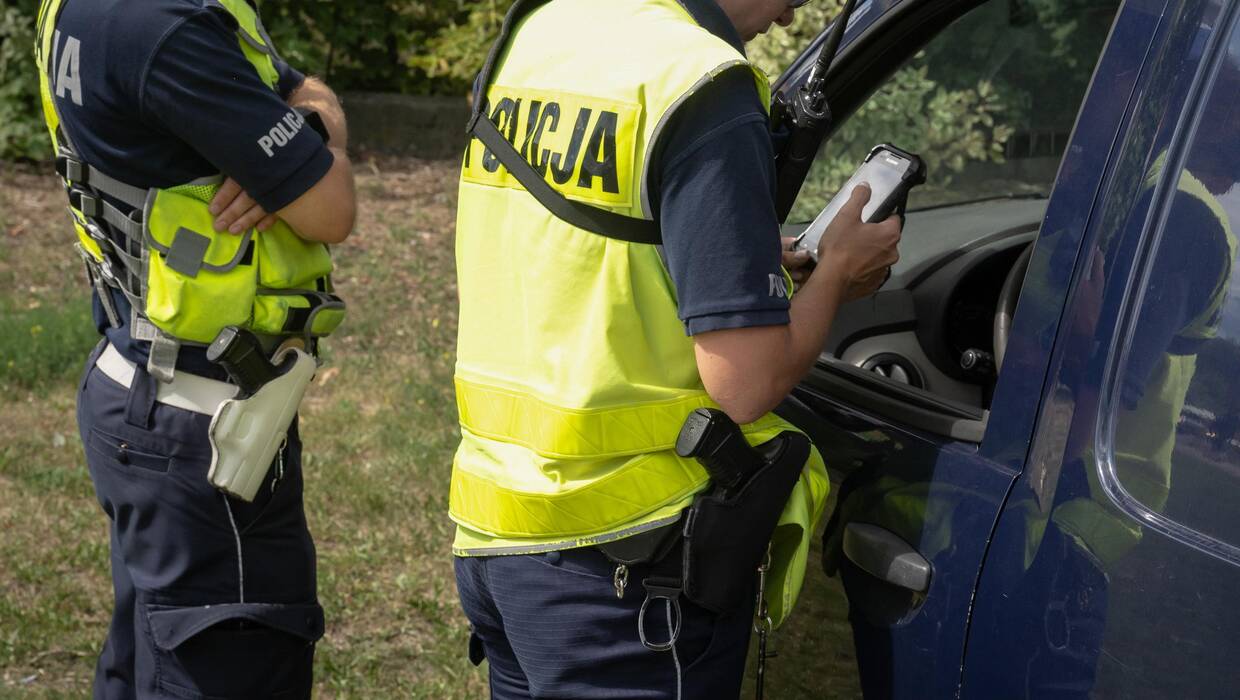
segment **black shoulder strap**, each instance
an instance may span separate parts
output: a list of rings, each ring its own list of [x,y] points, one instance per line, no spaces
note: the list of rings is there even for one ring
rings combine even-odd
[[[507,44],[514,26],[528,13],[549,0],[517,0],[506,16],[498,37],[491,49],[475,85],[473,111],[467,126],[467,133],[471,138],[476,137],[487,147],[537,201],[558,218],[578,228],[610,238],[635,243],[658,245],[662,244],[661,233],[657,222],[626,216],[569,199],[552,187],[520,154],[490,119],[484,118],[485,96],[495,67]]]

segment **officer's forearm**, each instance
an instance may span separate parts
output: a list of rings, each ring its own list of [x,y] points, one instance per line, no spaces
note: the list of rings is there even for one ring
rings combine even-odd
[[[334,160],[330,169],[313,187],[292,203],[277,213],[303,239],[333,244],[342,242],[352,231],[356,213],[356,198],[351,163],[343,148],[330,146]]]
[[[816,274],[794,296],[790,311],[790,323],[786,325],[723,330],[700,334],[694,338],[697,364],[706,390],[731,418],[738,423],[752,422],[776,407],[809,370],[821,352],[830,326],[843,297],[843,286],[834,276]]]
[[[821,354],[833,321],[845,297],[845,287],[842,276],[833,274],[817,274],[810,276],[796,292],[791,302],[789,327],[793,337],[791,358],[795,363],[790,369],[793,376],[785,394],[809,372]],[[822,273],[830,273],[825,268]]]
[[[329,135],[328,146],[333,156],[333,165],[317,184],[277,214],[303,239],[333,244],[341,242],[352,232],[356,214],[355,191],[351,164],[346,152],[348,136],[345,116],[337,97],[326,84],[314,77],[308,77],[288,98],[288,105],[312,110],[318,113]]]
[[[329,134],[331,146],[346,149],[348,144],[347,125],[344,112],[336,95],[325,83],[314,77],[307,77],[301,86],[296,89],[289,97],[288,102],[290,106],[313,110],[319,114]]]

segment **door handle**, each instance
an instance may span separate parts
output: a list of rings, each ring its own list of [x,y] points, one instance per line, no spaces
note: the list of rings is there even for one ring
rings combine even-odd
[[[932,571],[932,565],[911,546],[897,535],[876,525],[852,522],[846,525],[843,540],[843,550],[848,559],[868,574],[894,585],[914,592],[923,593],[928,590]]]

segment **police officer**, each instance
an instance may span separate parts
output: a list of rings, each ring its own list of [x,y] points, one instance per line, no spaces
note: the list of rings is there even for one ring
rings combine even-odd
[[[327,244],[342,242],[352,229],[355,205],[343,114],[333,93],[320,81],[305,77],[280,60],[253,7],[242,0],[44,0],[39,14],[38,58],[46,117],[82,252],[94,287],[94,318],[104,338],[88,360],[78,399],[78,422],[98,500],[109,518],[115,611],[96,669],[95,698],[210,697],[309,697],[314,643],[323,633],[323,612],[316,599],[315,551],[303,514],[300,446],[295,421],[252,500],[230,496],[207,481],[214,458],[207,431],[223,401],[238,394],[225,371],[207,359],[206,346],[224,325],[252,330],[266,352],[281,344],[308,351],[341,320],[344,306],[332,292]]]
[[[863,187],[822,239],[820,263],[794,292],[782,266],[804,272],[804,261],[781,252],[766,78],[745,60],[743,42],[793,14],[787,0],[537,0],[517,2],[477,84],[474,139],[463,160],[457,231],[460,319],[456,384],[462,435],[449,492],[458,590],[472,628],[471,659],[489,661],[491,693],[498,698],[737,697],[743,673],[753,607],[714,613],[682,597],[673,605],[651,607],[643,583],[662,568],[676,569],[676,551],[630,566],[614,552],[632,542],[674,543],[681,514],[707,483],[701,467],[671,451],[685,417],[698,407],[722,406],[755,445],[793,427],[770,413],[817,358],[839,304],[874,291],[897,256],[899,221],[862,224]],[[815,451],[783,512],[763,590],[775,624],[786,615],[800,587],[809,535],[823,508],[828,483],[821,458]]]

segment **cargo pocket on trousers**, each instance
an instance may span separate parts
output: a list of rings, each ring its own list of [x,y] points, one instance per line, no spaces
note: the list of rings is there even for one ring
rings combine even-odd
[[[189,700],[228,700],[244,698],[290,698],[309,697],[314,644],[324,633],[323,609],[317,604],[288,605],[278,604],[230,604],[188,607],[146,604],[145,609],[154,650],[157,684],[165,693]]]

